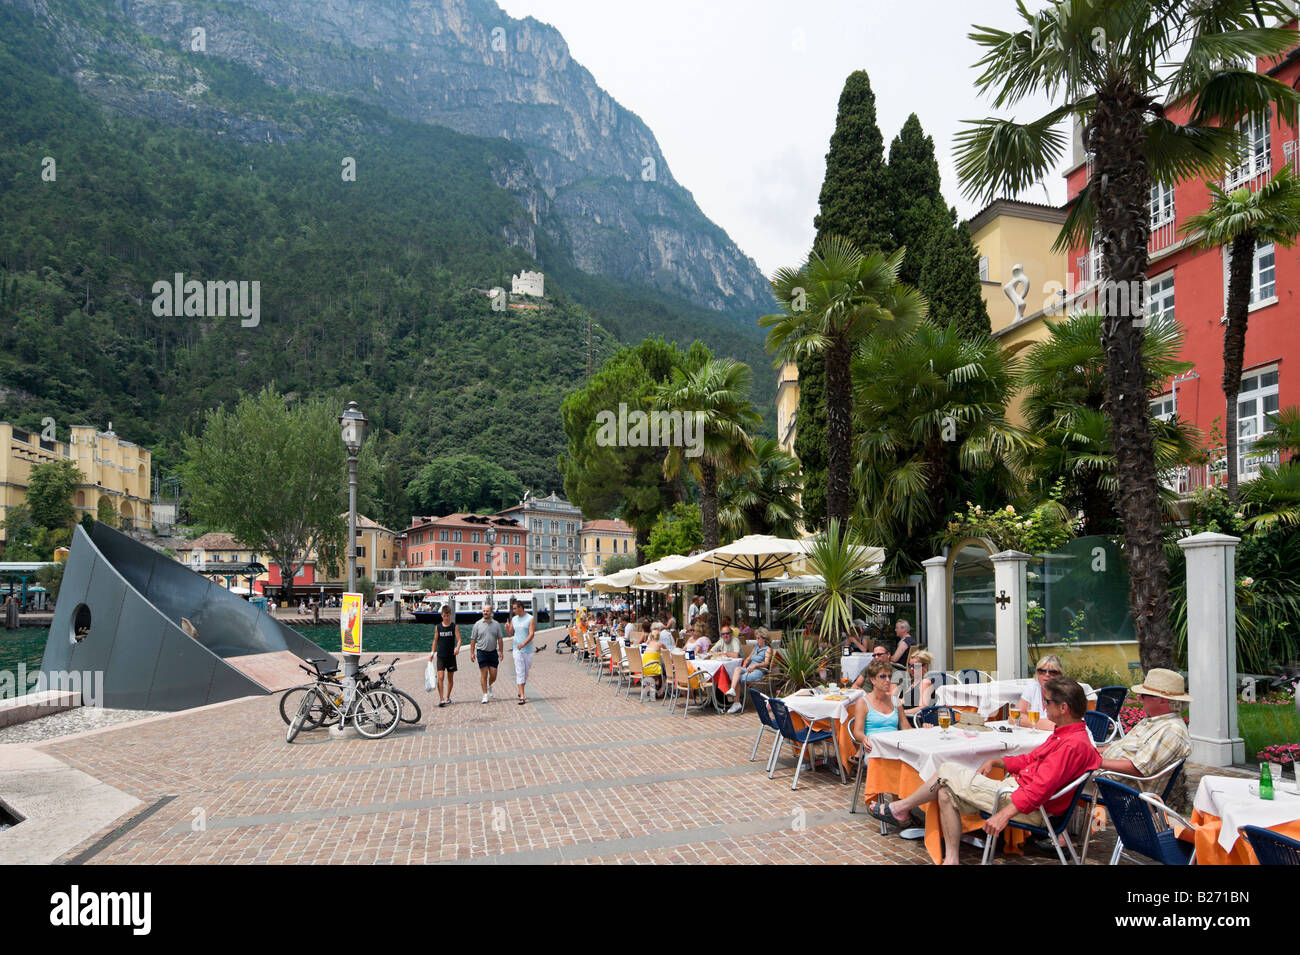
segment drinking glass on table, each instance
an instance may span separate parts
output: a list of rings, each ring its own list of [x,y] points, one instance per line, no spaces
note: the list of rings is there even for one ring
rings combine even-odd
[[[1012,727],[1017,726],[1020,716],[1020,712],[1018,708],[1014,706],[1009,708],[1009,721]]]
[[[951,712],[946,710],[942,710],[937,714],[938,721],[941,731],[941,737],[945,739],[948,738],[948,729],[951,724]]]
[[[1028,716],[1029,714],[1030,723],[1031,727],[1036,727],[1038,722],[1039,722],[1040,716],[1039,712],[1035,710],[1030,710]]]

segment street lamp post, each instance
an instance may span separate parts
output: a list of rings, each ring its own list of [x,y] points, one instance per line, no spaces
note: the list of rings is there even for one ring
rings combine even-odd
[[[489,523],[485,535],[485,539],[489,546],[488,559],[488,572],[490,580],[490,589],[492,597],[493,607],[495,612],[495,566],[494,562],[495,552],[495,548],[498,538],[496,529]]]
[[[356,511],[357,461],[365,436],[367,420],[358,407],[356,401],[351,401],[339,418],[342,438],[348,457],[349,506],[348,533],[346,546],[347,560],[348,592],[356,593]],[[355,676],[360,654],[347,654],[344,661],[346,678]]]

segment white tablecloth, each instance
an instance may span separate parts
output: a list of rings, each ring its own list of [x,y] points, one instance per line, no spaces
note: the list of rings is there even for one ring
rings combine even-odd
[[[1025,755],[1049,737],[1048,732],[1019,727],[1009,734],[996,731],[978,732],[967,731],[951,727],[946,740],[937,727],[877,733],[870,736],[871,750],[868,758],[900,759],[913,768],[923,780],[932,777],[943,762],[953,761],[977,770],[987,759],[1007,755]]]
[[[722,658],[714,659],[699,658],[688,661],[697,670],[707,672],[712,678],[719,669],[726,669],[729,679],[744,661],[738,658]]]
[[[1034,679],[1000,680],[983,683],[961,684],[949,684],[936,688],[935,702],[940,705],[957,706],[974,706],[979,714],[986,717],[1008,704],[1015,704],[1024,696],[1023,691]],[[1080,684],[1089,700],[1096,700],[1096,693],[1088,684]]]
[[[1239,828],[1248,825],[1269,828],[1285,823],[1300,820],[1300,795],[1295,794],[1295,781],[1290,778],[1280,785],[1274,778],[1274,800],[1263,800],[1249,792],[1249,786],[1258,787],[1258,780],[1207,775],[1202,777],[1194,801],[1194,809],[1216,816],[1222,820],[1218,843],[1227,852],[1231,852],[1237,841]]]
[[[843,722],[850,718],[849,707],[857,700],[865,696],[865,691],[858,689],[851,689],[847,693],[839,692],[835,694],[846,698],[839,700],[832,700],[820,695],[792,695],[781,699],[791,712],[797,713],[810,723],[826,719],[834,719]]]
[[[868,653],[855,653],[842,658],[842,676],[852,682],[864,671],[872,659],[872,655]]]

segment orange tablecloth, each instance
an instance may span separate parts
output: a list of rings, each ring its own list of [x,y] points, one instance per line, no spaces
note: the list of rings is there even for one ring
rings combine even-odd
[[[867,776],[864,786],[864,800],[868,805],[884,792],[902,796],[910,795],[923,783],[915,769],[902,760],[879,758],[868,759]],[[943,857],[941,828],[936,803],[930,802],[922,806],[926,819],[924,844],[936,865],[941,862]],[[1013,854],[1020,854],[1022,845],[1028,833],[1008,826],[1004,831],[1004,851]],[[962,833],[980,830],[984,820],[978,815],[961,815]],[[1002,778],[1001,772],[997,771],[995,778]]]
[[[1196,861],[1197,865],[1260,865],[1245,835],[1240,836],[1230,853],[1225,852],[1218,841],[1221,827],[1221,819],[1213,814],[1194,809],[1190,820],[1200,828],[1194,834]],[[1300,820],[1270,827],[1271,831],[1296,839],[1300,839]]]

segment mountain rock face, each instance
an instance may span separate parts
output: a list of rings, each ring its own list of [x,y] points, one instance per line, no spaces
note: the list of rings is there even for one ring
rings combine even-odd
[[[489,0],[229,0],[218,5],[162,0],[115,0],[111,4],[72,0],[0,0],[35,12],[56,35],[69,60],[61,66],[87,94],[115,109],[174,125],[203,127],[248,142],[273,142],[311,135],[311,131],[261,116],[249,102],[214,103],[206,96],[211,59],[239,64],[270,86],[295,93],[360,100],[400,118],[517,143],[528,162],[500,167],[496,181],[519,198],[523,213],[502,231],[504,239],[538,256],[537,229],[584,271],[646,286],[725,314],[738,326],[753,330],[755,317],[772,309],[769,289],[756,264],[701,212],[688,191],[674,179],[652,133],[643,122],[602,90],[587,70],[573,60],[559,31],[534,19],[514,20]]]

